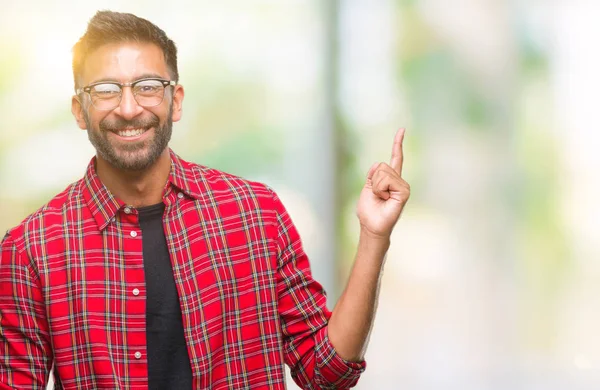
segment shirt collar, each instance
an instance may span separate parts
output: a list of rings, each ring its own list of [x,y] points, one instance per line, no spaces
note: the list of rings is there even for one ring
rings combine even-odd
[[[98,226],[99,230],[103,230],[115,216],[117,212],[124,204],[124,203],[112,195],[112,194],[101,181],[96,172],[95,167],[96,157],[92,157],[83,180],[83,196],[88,207]]]
[[[120,208],[124,207],[125,203],[114,196],[102,182],[98,176],[95,167],[96,157],[93,157],[88,166],[83,181],[83,197],[95,220],[100,231],[106,228],[106,227],[116,215]],[[170,186],[174,186],[189,197],[196,199],[200,199],[202,190],[197,179],[200,170],[194,169],[195,165],[185,161],[178,156],[169,148],[171,159],[171,170],[169,178],[165,188],[164,194],[167,194]]]
[[[171,184],[193,199],[201,199],[202,195],[204,191],[202,186],[199,184],[202,182],[201,173],[202,169],[198,169],[198,165],[190,163],[182,159],[170,149],[171,163],[171,171],[168,184]]]

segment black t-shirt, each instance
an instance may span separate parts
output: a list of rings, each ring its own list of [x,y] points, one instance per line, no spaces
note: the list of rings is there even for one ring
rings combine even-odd
[[[149,390],[176,389],[192,389],[192,375],[189,357],[184,336],[182,317],[177,289],[175,284],[172,267],[168,250],[162,221],[165,205],[161,204],[138,208],[139,220],[143,236],[143,257],[147,292],[146,305],[148,369]]]

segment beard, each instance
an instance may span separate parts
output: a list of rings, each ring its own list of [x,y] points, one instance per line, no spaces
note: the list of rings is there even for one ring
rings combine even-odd
[[[121,119],[113,120],[104,119],[98,124],[98,129],[94,129],[86,111],[84,109],[84,118],[88,131],[88,138],[99,156],[118,169],[128,171],[142,171],[154,164],[167,147],[172,135],[172,104],[170,104],[165,122],[161,125],[158,117],[154,113],[149,119],[137,119],[129,121]],[[118,131],[124,128],[154,129],[153,137],[137,142],[110,142],[109,133]]]

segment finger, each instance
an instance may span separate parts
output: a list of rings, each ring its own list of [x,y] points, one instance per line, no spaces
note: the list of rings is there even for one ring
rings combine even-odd
[[[394,140],[392,152],[392,156],[390,162],[390,166],[400,175],[402,174],[403,160],[403,142],[405,131],[404,127],[397,131]]]
[[[392,193],[399,195],[399,197],[408,199],[410,192],[410,187],[407,182],[397,176],[396,172],[391,173],[378,170],[375,174],[372,181],[372,190],[374,194],[385,200],[389,199],[392,195]]]
[[[385,163],[380,163],[377,168],[375,174],[377,174],[379,172],[385,173],[389,174],[393,176],[400,177],[400,176],[395,169],[390,166],[389,164]]]
[[[374,174],[381,163],[374,163],[371,167],[368,172],[367,177],[368,180],[372,180]]]
[[[393,181],[398,179],[393,178],[391,175],[382,173],[382,174],[376,176],[375,180],[373,184],[373,188],[372,190],[375,195],[384,200],[388,200],[390,197],[390,190],[393,185]]]
[[[390,195],[390,191],[389,193],[388,188],[386,181],[388,181],[384,178],[385,179],[380,180],[377,185],[373,185],[372,190],[373,194],[380,198],[381,199],[385,200],[389,199]]]
[[[375,185],[385,177],[388,176],[393,177],[397,179],[401,179],[397,172],[386,163],[379,163],[376,167],[369,180],[368,181],[370,184]]]
[[[391,173],[383,168],[383,166],[388,164],[385,164],[381,163],[377,168],[373,174],[371,178],[373,185],[376,186],[385,177],[390,175]],[[396,173],[392,171],[394,175]]]
[[[390,184],[394,179],[392,175],[396,175],[395,171],[391,173],[382,169],[378,169],[373,176],[372,183],[373,193],[383,199],[387,200],[389,197]]]

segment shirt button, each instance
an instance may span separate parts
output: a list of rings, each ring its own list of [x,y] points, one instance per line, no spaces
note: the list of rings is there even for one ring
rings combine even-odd
[[[140,359],[142,355],[141,352],[137,351],[137,353],[136,351],[134,355],[135,357],[135,358],[139,360]]]
[[[138,296],[140,292],[138,288],[134,288],[132,291],[132,292],[134,296]]]
[[[179,194],[177,195],[179,199],[183,199],[184,195],[184,194],[180,192],[181,193],[177,193]]]
[[[135,231],[131,231],[130,233],[131,237],[137,237],[137,232]]]
[[[131,214],[132,211],[130,207],[126,207],[125,206],[124,211],[126,214]]]

